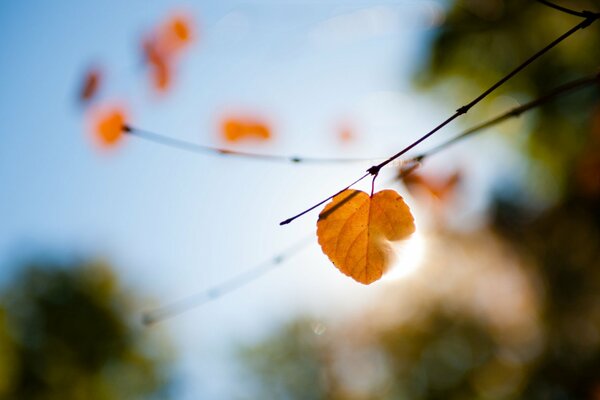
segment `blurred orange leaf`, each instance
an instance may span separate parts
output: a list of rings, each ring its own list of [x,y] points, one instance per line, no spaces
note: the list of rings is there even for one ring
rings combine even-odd
[[[355,138],[353,131],[348,127],[344,127],[339,130],[338,135],[340,142],[344,143],[348,143],[354,140]]]
[[[160,92],[164,92],[168,90],[170,85],[172,81],[172,73],[170,65],[164,58],[158,58],[150,65],[150,69],[152,76],[152,81],[155,89]]]
[[[181,14],[173,16],[165,23],[160,31],[158,40],[165,55],[169,56],[173,56],[179,53],[184,48],[191,43],[193,38],[192,29],[192,23],[189,18]]]
[[[102,147],[113,147],[117,145],[124,135],[124,129],[123,129],[127,122],[127,118],[125,110],[121,107],[113,106],[97,111],[95,111],[92,117],[92,127],[94,135]]]
[[[85,103],[89,102],[97,93],[101,83],[102,75],[101,71],[96,68],[92,68],[86,72],[83,81],[79,96],[80,102]]]
[[[152,85],[157,92],[166,92],[170,87],[173,80],[173,72],[177,61],[177,57],[185,47],[191,43],[193,39],[193,32],[191,20],[182,14],[178,14],[171,17],[143,39],[142,44],[142,48],[145,60],[149,68],[150,77]]]
[[[317,234],[319,243],[323,251],[341,272],[364,284],[369,284],[381,278],[382,274],[387,270],[391,261],[391,248],[388,242],[402,240],[408,238],[415,230],[414,220],[409,208],[399,194],[392,190],[385,190],[378,192],[371,196],[364,192],[356,190],[346,190],[333,198],[321,212],[317,224]]]
[[[222,134],[225,140],[229,142],[237,142],[244,139],[252,138],[266,141],[271,138],[271,132],[269,128],[265,123],[254,120],[245,120],[237,118],[226,118],[222,124]]]
[[[172,81],[172,70],[170,62],[167,58],[164,53],[160,51],[154,39],[152,38],[146,38],[142,44],[145,60],[148,66],[152,85],[157,92],[166,92],[169,88]]]
[[[146,62],[151,65],[158,62],[163,59],[163,57],[158,48],[156,41],[153,37],[146,37],[142,42],[142,48],[144,57]]]
[[[441,180],[439,179],[435,180],[429,177],[413,172],[401,177],[404,183],[409,191],[414,194],[425,193],[434,198],[440,201],[444,201],[450,197],[455,191],[462,178],[461,172],[457,171],[448,177]]]

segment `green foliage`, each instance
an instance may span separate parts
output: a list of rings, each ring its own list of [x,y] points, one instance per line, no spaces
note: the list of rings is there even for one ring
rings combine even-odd
[[[0,314],[0,399],[112,399],[165,398],[168,392],[167,350],[162,340],[148,337],[128,316],[134,297],[125,294],[108,266],[98,263],[86,263],[65,267],[43,262],[27,266],[10,286],[1,295],[4,308]]]

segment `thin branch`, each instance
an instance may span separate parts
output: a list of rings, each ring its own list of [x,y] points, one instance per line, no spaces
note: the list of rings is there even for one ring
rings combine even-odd
[[[597,13],[588,16],[582,21],[530,57],[469,103],[457,109],[455,113],[424,135],[400,151],[379,164],[373,166],[368,169],[366,173],[374,176],[378,174],[381,169],[418,145],[427,139],[460,116],[467,113],[471,108],[513,77],[538,58],[566,39],[579,30],[588,26],[600,17]],[[281,222],[280,225],[286,224],[298,217],[307,213],[325,202],[352,185],[345,188],[321,202],[304,211],[296,216]],[[367,177],[363,176],[356,181],[357,182]]]
[[[205,154],[212,154],[224,156],[232,156],[246,158],[260,161],[290,163],[307,163],[315,164],[320,163],[324,164],[343,163],[355,163],[372,161],[378,159],[384,159],[384,157],[376,158],[326,158],[298,156],[292,156],[268,154],[245,152],[197,144],[190,142],[174,138],[157,133],[137,128],[126,124],[122,129],[129,135],[149,141],[154,143],[189,152]]]
[[[300,217],[316,208],[353,186],[367,177],[371,174],[367,172],[366,174],[359,178],[349,185],[323,200],[309,208],[298,214],[283,221],[278,224],[280,225],[285,225]]]
[[[585,18],[596,15],[597,19],[600,14],[589,11],[576,11],[556,4],[547,0],[536,0],[540,3],[556,10],[575,16]]]
[[[405,148],[386,160],[379,164],[370,168],[369,171],[372,175],[388,164],[407,152],[431,136],[456,118],[468,112],[471,108],[482,100],[529,65],[538,58],[579,30],[588,26],[599,17],[589,17],[572,28],[559,37],[536,53],[505,76],[489,88],[468,104],[459,108],[453,115],[435,128]]]
[[[271,259],[237,275],[222,283],[189,296],[181,300],[145,313],[143,317],[143,322],[148,325],[164,320],[226,295],[265,275],[269,271],[280,265],[299,252],[312,242],[312,234],[288,249],[276,255]],[[574,80],[555,88],[544,95],[520,106],[515,107],[500,115],[464,131],[453,138],[425,152],[404,161],[404,167],[400,172],[399,178],[401,178],[411,173],[418,168],[425,159],[458,142],[467,137],[520,115],[562,96],[600,83],[600,73],[595,75]]]
[[[286,261],[305,249],[313,240],[312,235],[303,239],[270,259],[255,266],[221,283],[164,306],[145,312],[142,316],[142,322],[146,325],[150,325],[178,315],[199,306],[217,299],[263,276],[268,272],[280,266]]]
[[[595,84],[600,84],[600,72],[598,74],[574,80],[557,87],[536,99],[511,109],[506,112],[468,129],[445,142],[444,142],[425,152],[419,154],[406,161],[409,168],[414,169],[411,164],[421,162],[428,157],[438,152],[467,137],[503,122],[508,119],[518,117],[522,114],[549,102],[564,95],[586,88]]]

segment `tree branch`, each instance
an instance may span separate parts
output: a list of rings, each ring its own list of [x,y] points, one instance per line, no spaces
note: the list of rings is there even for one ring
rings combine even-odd
[[[147,312],[143,314],[143,323],[148,325],[162,321],[224,296],[263,276],[269,271],[279,266],[302,250],[313,241],[310,236],[298,242],[293,246],[276,255],[269,260],[237,275],[226,281],[180,300]],[[453,138],[431,149],[405,161],[405,168],[401,169],[399,176],[401,178],[411,173],[420,166],[422,161],[431,156],[467,137],[501,123],[510,118],[518,117],[524,113],[562,96],[600,83],[600,73],[595,75],[574,80],[557,87],[544,95],[520,106],[515,107],[500,115],[464,131]]]
[[[370,167],[367,171],[367,175],[377,175],[381,169],[418,145],[443,128],[455,119],[462,115],[467,113],[471,108],[513,77],[537,59],[563,41],[579,30],[588,26],[599,18],[599,14],[586,15],[585,19],[563,34],[530,57],[469,103],[457,109],[455,113],[424,135],[403,149],[379,164]],[[281,222],[280,225],[286,224],[314,209],[328,200],[357,183],[366,177],[366,175],[357,180],[351,185],[304,211],[293,217]]]
[[[314,164],[353,163],[366,162],[384,158],[386,157],[372,158],[338,158],[316,157],[292,156],[268,154],[245,152],[217,147],[202,145],[174,138],[168,136],[134,127],[129,125],[124,125],[123,131],[132,136],[161,145],[193,153],[210,154],[246,158],[259,161],[289,163],[299,164],[300,163]]]
[[[303,250],[312,242],[312,235],[301,240],[268,260],[257,265],[221,283],[164,306],[143,313],[142,318],[142,322],[146,325],[150,325],[178,315],[201,305],[217,299],[263,276]]]
[[[371,174],[367,172],[366,174],[359,178],[349,185],[323,200],[309,208],[296,215],[285,220],[279,223],[279,225],[285,225],[300,217],[318,207],[344,191],[348,189],[364,179]]]
[[[595,84],[600,84],[600,72],[598,74],[574,80],[557,87],[540,97],[522,105],[512,108],[506,112],[468,129],[452,138],[425,152],[419,154],[406,161],[407,171],[406,175],[414,170],[413,163],[420,163],[428,157],[439,152],[457,142],[462,140],[467,137],[484,130],[490,128],[511,118],[518,117],[522,114],[549,102],[559,97],[591,86]]]
[[[578,17],[587,18],[595,15],[595,18],[598,18],[600,14],[589,11],[583,10],[585,11],[576,11],[556,4],[547,0],[535,0],[540,3],[556,10]]]

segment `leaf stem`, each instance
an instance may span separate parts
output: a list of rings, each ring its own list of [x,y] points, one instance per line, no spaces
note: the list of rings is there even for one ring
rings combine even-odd
[[[376,177],[377,179],[378,174],[374,174],[376,175],[373,175],[371,187],[371,192],[370,197],[372,198],[374,193],[375,183]]]

